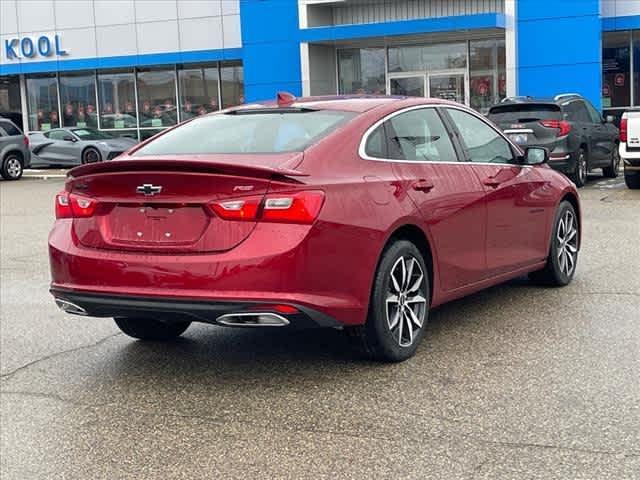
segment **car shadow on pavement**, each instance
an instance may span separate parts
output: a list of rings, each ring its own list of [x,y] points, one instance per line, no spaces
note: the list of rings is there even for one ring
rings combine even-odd
[[[394,368],[394,364],[387,364],[370,361],[356,353],[344,332],[336,329],[283,330],[277,329],[234,329],[209,325],[193,324],[183,337],[171,343],[146,343],[123,337],[127,343],[108,357],[108,364],[104,366],[113,377],[150,376],[159,380],[167,375],[172,377],[187,375],[195,382],[199,376],[208,382],[216,378],[235,379],[245,382],[267,376],[271,378],[282,376],[281,381],[291,381],[299,372],[302,378],[307,378],[310,372],[342,375],[350,371],[360,374],[368,369],[375,371],[381,368]],[[545,293],[524,279],[517,279],[444,305],[431,311],[426,339],[419,348],[415,359],[404,363],[426,362],[432,349],[452,348],[466,335],[477,335],[479,330],[489,338],[498,333],[505,318],[494,314],[519,303],[530,304],[532,296]]]

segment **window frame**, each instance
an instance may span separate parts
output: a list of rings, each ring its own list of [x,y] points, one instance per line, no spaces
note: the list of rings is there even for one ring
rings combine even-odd
[[[523,162],[525,153],[520,147],[507,137],[505,133],[493,125],[485,118],[480,114],[470,108],[462,108],[456,105],[441,105],[442,112],[442,116],[445,117],[449,128],[454,134],[455,140],[461,151],[462,162],[471,165],[486,165],[495,166],[506,165],[520,167],[533,167],[532,165],[528,165]],[[464,143],[459,130],[451,117],[446,110],[448,109],[459,110],[476,118],[482,122],[500,137],[505,140],[510,147],[513,157],[512,161],[507,163],[477,162],[473,162],[468,155],[468,149]]]
[[[367,129],[361,138],[358,150],[358,154],[361,159],[371,161],[414,164],[462,164],[464,156],[456,137],[454,131],[450,128],[450,124],[444,116],[439,104],[424,104],[405,107],[390,113],[379,119]],[[457,158],[457,161],[445,161],[411,160],[373,157],[367,154],[366,147],[370,136],[381,126],[384,133],[384,150],[389,157],[389,146],[387,140],[387,128],[386,124],[394,117],[412,111],[426,109],[433,109],[441,121],[444,127],[447,132]]]

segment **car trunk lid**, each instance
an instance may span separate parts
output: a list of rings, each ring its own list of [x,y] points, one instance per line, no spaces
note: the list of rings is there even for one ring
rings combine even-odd
[[[256,159],[245,158],[246,164],[242,163],[241,155],[232,155],[232,160],[224,162],[220,157],[206,161],[191,159],[154,159],[118,160],[82,166],[72,170],[66,187],[69,192],[96,202],[95,213],[87,218],[73,218],[73,229],[78,240],[83,246],[99,249],[113,249],[143,252],[181,252],[190,253],[224,251],[234,248],[247,238],[255,226],[255,222],[222,220],[208,206],[215,202],[248,195],[262,196],[266,194],[273,179],[295,182],[294,177],[305,175],[298,171],[276,165],[298,161],[301,154],[278,154],[279,159],[271,158],[270,165],[258,165]]]

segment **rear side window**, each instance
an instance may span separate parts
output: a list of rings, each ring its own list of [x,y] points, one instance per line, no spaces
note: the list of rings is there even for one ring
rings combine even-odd
[[[595,123],[601,123],[603,122],[603,118],[601,114],[596,110],[590,102],[586,101],[585,100],[585,105],[587,109],[592,122]]]
[[[542,120],[561,120],[561,108],[554,104],[544,104],[526,103],[524,104],[518,104],[500,105],[492,107],[489,112],[488,118],[497,124],[512,123],[519,123],[536,122]]]
[[[447,110],[459,132],[469,160],[473,162],[486,163],[510,163],[513,159],[513,153],[508,142],[491,127],[482,120],[466,112],[455,109],[447,109]]]
[[[431,162],[446,161],[457,161],[457,156],[445,127],[435,109],[430,108],[409,111],[392,117],[387,123],[386,128],[389,158],[393,159],[415,161],[427,161]]]
[[[457,161],[457,156],[447,131],[436,110],[432,108],[422,108],[401,113],[392,117],[381,125],[369,135],[365,148],[365,153],[371,157],[383,159],[427,162],[450,161]]]
[[[368,137],[365,149],[365,154],[371,157],[383,159],[387,157],[386,146],[386,140],[385,136],[384,125],[380,125]]]
[[[11,136],[22,135],[22,132],[15,126],[11,123],[6,121],[0,121],[0,127],[7,135]]]
[[[565,115],[566,120],[574,122],[578,122],[589,123],[592,121],[588,111],[585,105],[582,101],[573,101],[568,103],[563,104]]]
[[[355,113],[338,111],[313,111],[305,110],[280,112],[273,108],[273,112],[264,110],[258,112],[242,111],[238,113],[216,114],[197,118],[160,136],[136,151],[133,156],[163,155],[269,153],[301,151],[312,145],[355,116]]]

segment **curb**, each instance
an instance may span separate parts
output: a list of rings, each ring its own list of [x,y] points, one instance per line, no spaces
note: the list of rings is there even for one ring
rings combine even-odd
[[[39,174],[41,175],[23,175],[20,180],[43,180],[58,179],[62,179],[66,178],[66,175],[60,174],[52,174],[48,175],[44,174]]]
[[[29,180],[40,180],[59,179],[63,179],[67,177],[67,172],[63,170],[57,169],[37,169],[25,169],[23,173],[22,179]]]

